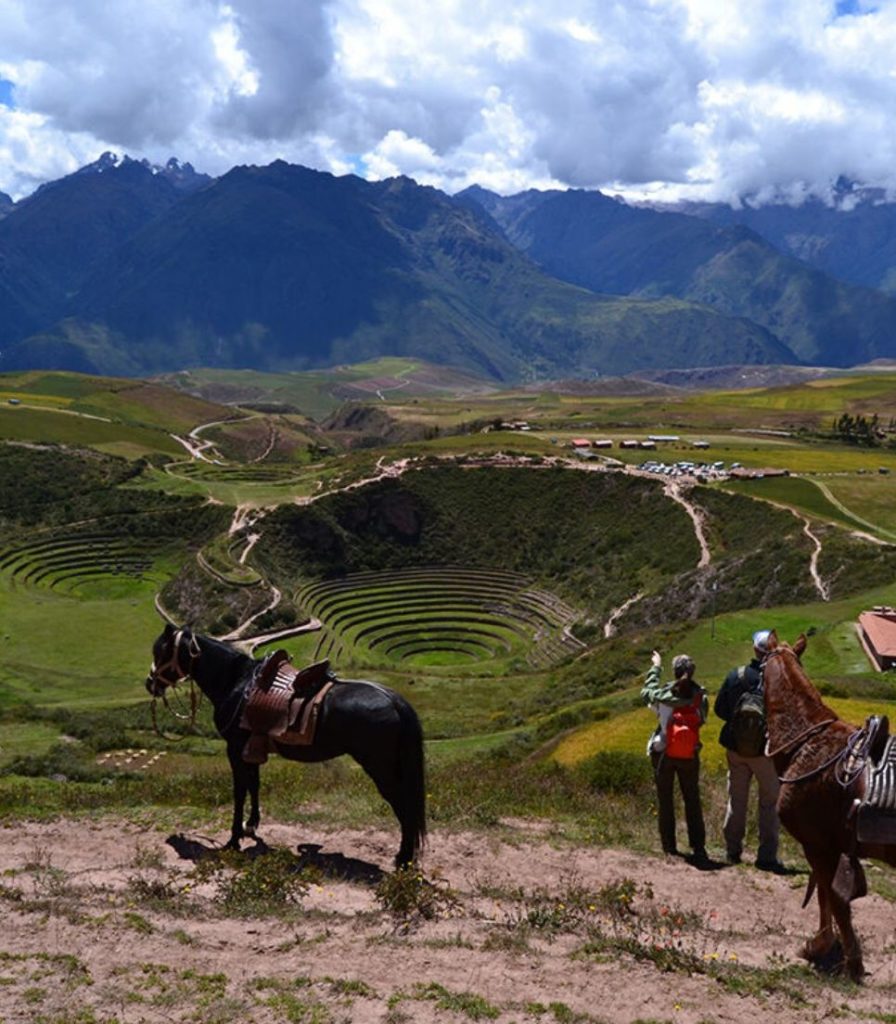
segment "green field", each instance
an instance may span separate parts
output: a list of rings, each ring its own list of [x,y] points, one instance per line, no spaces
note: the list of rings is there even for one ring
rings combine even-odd
[[[794,508],[811,516],[828,520],[852,528],[867,529],[871,524],[848,513],[845,508],[831,501],[823,489],[830,486],[827,480],[823,484],[808,477],[771,477],[757,480],[730,481],[724,485],[726,490]],[[844,492],[849,491],[849,485],[844,485]]]

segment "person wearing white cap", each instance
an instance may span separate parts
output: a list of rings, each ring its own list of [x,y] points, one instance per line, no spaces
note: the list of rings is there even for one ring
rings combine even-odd
[[[769,630],[759,630],[752,637],[754,656],[750,663],[733,669],[728,673],[714,702],[714,713],[724,721],[719,742],[725,747],[728,767],[728,798],[723,830],[728,861],[737,864],[742,858],[751,780],[755,777],[758,789],[758,845],[756,867],[781,874],[785,869],[778,859],[779,823],[776,807],[780,785],[773,761],[765,754],[767,737],[762,694],[762,662],[768,652]]]

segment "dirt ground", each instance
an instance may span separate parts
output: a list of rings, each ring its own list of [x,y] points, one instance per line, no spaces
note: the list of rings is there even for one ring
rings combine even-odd
[[[817,923],[815,904],[802,911],[805,870],[784,877],[761,873],[749,865],[698,870],[685,861],[610,849],[573,847],[553,840],[545,823],[513,821],[492,833],[434,831],[422,867],[443,896],[434,919],[399,919],[384,909],[375,886],[389,867],[397,838],[391,831],[327,831],[268,823],[262,833],[269,847],[316,864],[320,873],[297,908],[256,918],[226,912],[211,882],[196,878],[196,863],[216,843],[199,833],[174,836],[107,819],[97,823],[59,821],[10,825],[0,831],[0,1020],[6,1024],[136,1024],[140,1022],[410,1022],[488,1020],[508,1022],[672,1022],[688,1024],[758,1021],[798,1024],[835,1018],[841,1021],[896,1020],[896,905],[874,893],[875,883],[894,876],[872,867],[868,874],[872,894],[854,905],[869,974],[861,987],[814,973],[798,959],[797,948]]]

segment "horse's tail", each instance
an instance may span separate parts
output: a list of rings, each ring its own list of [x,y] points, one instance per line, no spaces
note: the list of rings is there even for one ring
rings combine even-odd
[[[403,853],[407,854],[409,860],[414,860],[423,848],[426,836],[426,800],[425,765],[422,727],[417,713],[409,703],[396,693],[394,703],[400,721],[399,743],[400,793],[404,816],[402,823],[403,833]],[[413,850],[405,850],[404,845],[409,842]]]

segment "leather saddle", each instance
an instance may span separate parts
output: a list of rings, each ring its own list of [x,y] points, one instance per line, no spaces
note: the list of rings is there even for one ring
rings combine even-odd
[[[278,650],[263,660],[255,671],[240,720],[240,726],[252,733],[244,747],[242,756],[246,762],[258,764],[264,763],[277,742],[292,745],[310,745],[313,741],[322,701],[335,681],[329,670],[329,661],[325,660],[298,670],[293,666],[286,651]]]

